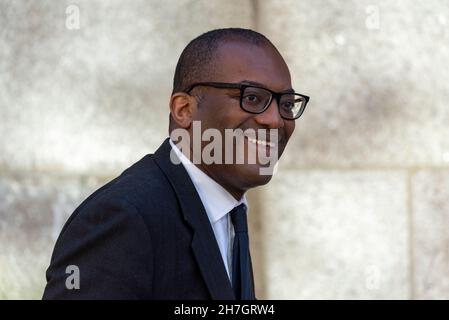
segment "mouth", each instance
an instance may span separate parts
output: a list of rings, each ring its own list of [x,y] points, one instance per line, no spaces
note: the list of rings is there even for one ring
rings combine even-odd
[[[247,152],[247,157],[246,161],[250,164],[254,164],[265,165],[271,161],[278,158],[280,151],[284,144],[284,139],[282,134],[278,131],[272,132],[273,128],[268,132],[259,131],[260,129],[242,129],[241,135],[238,135],[244,139]]]
[[[278,154],[279,141],[270,141],[266,139],[262,138],[257,139],[257,138],[245,136],[245,140],[247,141],[248,151],[252,154],[256,155],[257,159],[256,162],[260,161],[265,162]]]
[[[268,147],[273,148],[275,148],[277,144],[276,143],[265,140],[255,139],[250,137],[246,137],[248,141],[254,144]]]

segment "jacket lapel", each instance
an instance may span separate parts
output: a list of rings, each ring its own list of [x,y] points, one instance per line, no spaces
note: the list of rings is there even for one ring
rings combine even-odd
[[[170,159],[171,146],[168,137],[155,153],[154,158],[157,164],[167,177],[171,184],[178,198],[182,211],[185,220],[192,228],[194,232],[191,245],[202,275],[210,292],[212,299],[223,300],[229,300],[236,299],[225,268],[213,230],[203,205],[187,172],[182,164],[177,165],[172,163]]]

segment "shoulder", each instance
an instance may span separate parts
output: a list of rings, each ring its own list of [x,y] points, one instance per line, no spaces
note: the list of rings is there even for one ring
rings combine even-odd
[[[164,213],[164,209],[173,210],[177,202],[175,193],[165,175],[155,163],[153,159],[153,155],[149,154],[144,157],[127,169],[121,174],[94,192],[78,206],[69,219],[64,227],[63,231],[75,220],[83,220],[86,222],[92,222],[99,223],[114,217],[121,216],[132,218],[136,215],[142,216],[146,222],[151,218]]]

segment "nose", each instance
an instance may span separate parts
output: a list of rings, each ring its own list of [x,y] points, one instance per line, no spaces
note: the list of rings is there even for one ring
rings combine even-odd
[[[284,127],[284,120],[281,116],[279,112],[279,110],[278,103],[274,97],[273,98],[269,106],[263,113],[259,114],[257,114],[254,118],[257,123],[266,127],[269,129],[276,129]]]

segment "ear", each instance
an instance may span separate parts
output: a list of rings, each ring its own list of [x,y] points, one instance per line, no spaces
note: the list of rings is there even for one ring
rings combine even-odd
[[[195,111],[196,105],[196,100],[188,94],[181,92],[179,92],[172,95],[170,101],[170,110],[173,120],[177,123],[179,127],[187,129],[191,126],[193,119],[193,115]]]

